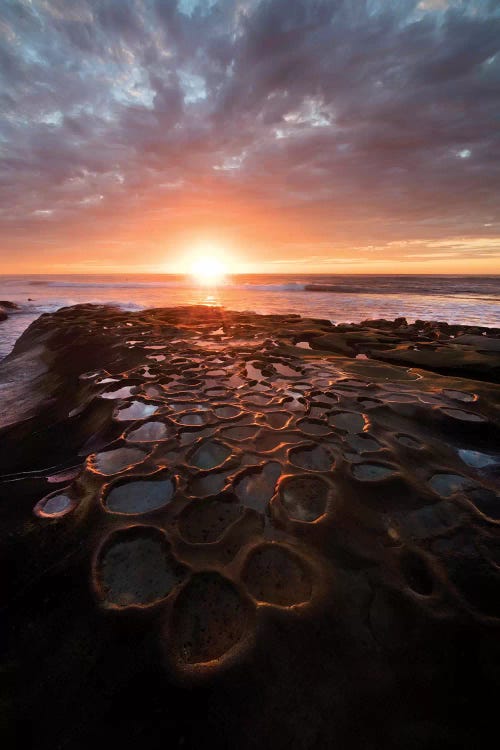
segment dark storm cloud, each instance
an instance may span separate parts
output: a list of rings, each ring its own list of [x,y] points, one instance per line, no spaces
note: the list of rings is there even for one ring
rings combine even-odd
[[[255,199],[272,210],[304,216],[319,226],[324,239],[359,236],[360,241],[499,234],[500,142],[500,10],[497,2],[442,0],[203,0],[3,0],[0,9],[0,216],[4,237],[38,237],[40,233],[86,231],[91,221],[93,233],[128,220],[132,211],[148,211],[161,200],[162,210],[174,212],[178,196],[193,196],[208,209],[218,189]]]

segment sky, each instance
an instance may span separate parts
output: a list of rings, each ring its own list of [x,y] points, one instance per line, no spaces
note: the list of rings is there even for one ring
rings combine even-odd
[[[500,0],[0,0],[0,273],[182,272],[196,255],[218,256],[231,271],[274,273],[500,273]]]

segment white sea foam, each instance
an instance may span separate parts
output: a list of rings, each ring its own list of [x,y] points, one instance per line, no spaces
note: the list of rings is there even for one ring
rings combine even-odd
[[[108,281],[104,282],[74,281],[59,281],[35,282],[35,286],[45,286],[51,288],[102,289],[195,289],[200,287],[193,281],[188,280],[184,281],[152,281],[148,282],[136,281]],[[241,284],[228,282],[222,284],[217,288],[230,288],[234,290],[243,290],[255,292],[262,291],[285,291],[289,292],[300,291],[308,291],[306,284],[296,282],[275,284],[273,283],[268,284],[246,283]]]

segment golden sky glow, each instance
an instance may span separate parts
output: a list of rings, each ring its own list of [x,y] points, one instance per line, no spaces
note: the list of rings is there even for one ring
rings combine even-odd
[[[304,0],[232,3],[219,0],[180,0],[162,3],[138,3],[128,0],[93,3],[82,0],[13,0],[0,6],[0,52],[7,64],[0,67],[0,89],[3,93],[0,127],[0,273],[189,273],[199,246],[216,248],[200,255],[216,256],[230,273],[500,273],[500,162],[491,155],[499,153],[500,5],[465,0],[377,1],[366,3],[314,3]]]

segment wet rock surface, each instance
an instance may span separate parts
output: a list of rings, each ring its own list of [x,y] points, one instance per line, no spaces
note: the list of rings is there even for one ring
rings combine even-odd
[[[10,301],[4,300],[0,300],[0,323],[7,319],[10,313],[18,309],[18,305]]]
[[[2,668],[11,687],[1,701],[5,727],[17,724],[17,741],[38,748],[87,748],[90,743],[138,743],[145,748],[332,748],[465,748],[485,744],[500,680],[500,385],[500,331],[400,320],[340,326],[295,316],[236,313],[206,306],[127,313],[105,306],[82,305],[40,317],[23,335],[0,368],[0,392],[5,398],[0,420],[0,529],[3,570],[7,572],[7,649]]]

